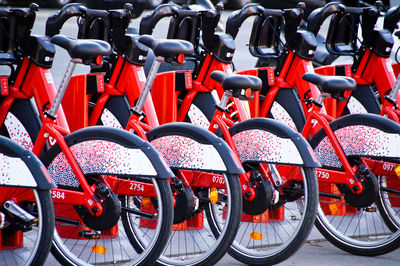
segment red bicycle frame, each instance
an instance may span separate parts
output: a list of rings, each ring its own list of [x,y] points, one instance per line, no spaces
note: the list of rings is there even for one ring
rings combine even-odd
[[[43,113],[46,106],[55,99],[56,91],[50,70],[37,66],[25,58],[16,79],[14,85],[10,86],[8,94],[2,102],[0,106],[0,120],[3,124],[7,114],[14,100],[18,98],[23,99],[34,99],[43,124],[33,147],[33,151],[36,156],[40,156],[45,147],[46,143],[53,145],[57,142],[64,154],[83,190],[82,192],[59,188],[52,190],[52,196],[55,203],[78,205],[84,205],[90,210],[97,206],[98,210],[93,214],[101,215],[103,209],[101,203],[94,194],[95,190],[95,185],[89,186],[74,156],[63,138],[70,133],[67,122],[62,107],[57,110],[57,119],[54,120]],[[154,197],[154,190],[152,185],[137,181],[125,179],[121,179],[111,176],[103,176],[103,181],[117,194]],[[131,187],[140,187],[144,189],[140,191],[132,190]]]
[[[348,70],[345,75],[354,78],[359,85],[373,85],[375,84],[382,103],[381,108],[381,115],[387,117],[395,122],[399,123],[400,111],[396,105],[400,100],[400,95],[397,94],[394,102],[389,101],[385,96],[390,94],[396,80],[395,74],[389,59],[379,56],[369,49],[365,47],[365,51],[356,70],[351,72],[351,66],[349,65],[343,66]],[[335,66],[323,66],[315,69],[316,73],[327,75],[335,75]],[[346,102],[339,103],[337,103],[337,107],[336,114],[338,118],[346,106]]]
[[[87,117],[86,112],[81,110],[76,113],[80,113],[80,118],[78,119],[67,113],[67,118],[77,123],[70,124],[74,129],[78,129],[82,126],[82,121],[87,120],[83,124],[85,126],[91,126],[96,125],[100,118],[111,95],[112,96],[127,96],[130,105],[134,106],[144,87],[146,80],[143,67],[129,63],[125,58],[119,56],[109,80],[101,91],[95,105]],[[148,141],[146,133],[159,125],[152,98],[146,97],[143,108],[146,117],[139,116],[133,112],[131,114],[127,124],[125,130],[134,132],[141,138]],[[224,184],[219,183],[215,173],[202,172],[189,170],[179,170],[179,179],[184,183],[185,187],[203,187],[205,186],[219,188],[223,188]],[[80,79],[82,76],[75,76],[71,78],[73,85],[67,89],[65,100],[66,102],[71,101],[75,94],[82,90],[81,83],[73,81]],[[88,97],[81,97],[75,100],[74,104],[81,106],[88,106]]]
[[[233,99],[233,104],[234,111],[230,113],[230,116],[237,116],[237,120],[240,121],[249,117],[249,109],[251,117],[266,117],[276,95],[280,88],[297,88],[298,94],[304,111],[307,118],[302,134],[306,139],[314,134],[322,127],[326,133],[334,148],[344,168],[344,171],[333,170],[320,168],[317,169],[318,182],[325,183],[345,184],[351,188],[353,192],[358,194],[362,192],[362,184],[354,178],[357,168],[350,165],[336,137],[328,124],[335,119],[326,114],[324,107],[320,108],[314,105],[310,107],[304,100],[312,98],[316,99],[321,95],[316,85],[307,82],[302,79],[303,74],[313,70],[312,63],[295,55],[292,51],[288,51],[286,59],[278,76],[275,76],[273,68],[265,68],[268,72],[268,83],[271,87],[263,101],[259,99],[260,92],[255,92],[253,100],[249,102],[249,108],[241,101],[237,99]],[[208,76],[215,70],[223,71],[228,73],[232,72],[231,66],[215,59],[210,54],[206,54],[200,65],[201,66],[196,77],[192,80],[192,86],[185,96],[177,112],[177,117],[178,121],[183,121],[188,112],[189,108],[198,92],[211,92],[215,89],[221,98],[223,91],[222,87]],[[162,84],[173,76],[173,72],[159,73],[153,86],[153,99],[158,98],[162,95],[169,95],[162,92],[169,89],[157,85]],[[215,133],[213,125],[216,122],[223,132],[225,137],[228,132],[224,123],[228,126],[233,125],[232,119],[223,118],[221,113],[217,110],[209,129]],[[381,163],[367,159],[363,159],[366,164],[374,167],[375,171],[381,171],[388,175],[395,175],[394,167],[390,167],[390,173],[384,169]],[[240,72],[239,74],[248,74],[257,76],[260,69],[251,69]],[[165,105],[156,105],[158,114],[162,108],[165,109]],[[246,178],[242,177],[240,181],[245,182]],[[228,138],[227,143],[232,147]],[[323,178],[329,176],[329,180]],[[350,95],[350,91],[345,94]]]

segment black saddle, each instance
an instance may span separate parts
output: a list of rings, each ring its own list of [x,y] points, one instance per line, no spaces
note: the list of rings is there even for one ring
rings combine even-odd
[[[226,91],[232,91],[233,96],[245,100],[252,98],[245,94],[245,90],[250,89],[252,92],[260,90],[262,86],[262,83],[261,79],[255,76],[245,75],[234,74],[230,74],[220,71],[215,71],[211,73],[210,77],[216,81],[222,84],[222,88]]]
[[[67,50],[71,58],[76,58],[83,59],[92,58],[98,56],[105,56],[110,55],[112,51],[110,44],[104,41],[99,40],[87,39],[76,39],[72,38],[62,35],[57,35],[51,38],[51,42]]]
[[[144,35],[139,38],[139,42],[147,46],[152,49],[156,57],[157,56],[168,57],[172,57],[176,56],[180,54],[188,55],[192,55],[194,51],[194,47],[190,42],[182,40],[172,39],[157,39],[149,35]]]
[[[350,90],[355,90],[357,85],[354,79],[349,77],[340,76],[326,76],[318,74],[312,73],[307,73],[302,76],[303,80],[310,82],[318,86],[319,89],[323,92],[331,94],[339,94],[342,92]]]

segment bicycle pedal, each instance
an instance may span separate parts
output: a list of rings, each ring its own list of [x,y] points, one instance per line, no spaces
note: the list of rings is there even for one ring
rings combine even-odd
[[[78,232],[78,236],[86,239],[99,239],[101,237],[101,233],[102,232],[98,231],[83,230]]]
[[[365,212],[376,212],[377,210],[377,208],[375,207],[367,207],[366,209],[365,207]]]
[[[21,220],[27,223],[31,223],[35,222],[35,217],[23,209],[19,206],[13,201],[11,200],[9,200],[4,203],[4,207],[7,211],[11,213]]]

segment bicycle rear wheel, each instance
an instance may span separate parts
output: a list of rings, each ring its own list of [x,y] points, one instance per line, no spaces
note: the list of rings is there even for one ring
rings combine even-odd
[[[53,236],[54,220],[53,203],[49,191],[29,188],[0,187],[0,213],[4,215],[3,226],[0,231],[1,235],[0,265],[42,265],[46,260],[50,250],[51,244],[51,240]],[[7,210],[7,208],[19,208],[32,219],[23,219],[22,216],[18,216]],[[19,201],[16,199],[22,199]]]
[[[141,185],[137,188],[131,187],[132,194],[117,195],[111,191],[108,196],[103,198],[103,214],[98,217],[92,217],[90,222],[82,207],[63,204],[55,204],[55,217],[56,223],[52,251],[57,260],[64,265],[88,265],[107,264],[130,265],[148,265],[155,262],[162,250],[171,232],[173,212],[172,203],[172,195],[168,180],[154,177],[128,177],[132,180],[139,181]],[[85,149],[91,149],[90,143],[106,141],[106,146],[112,146],[118,150],[118,143],[124,143],[129,147],[133,144],[131,140],[135,136],[123,131],[118,136],[111,134],[113,129],[85,129],[80,132],[76,131],[65,138],[68,146],[76,157],[82,156],[87,159],[83,154]],[[49,150],[44,164],[50,169],[64,169],[69,165],[65,160],[65,156],[57,144]],[[78,182],[74,176],[67,176],[56,171],[55,182],[61,187],[80,191],[79,183],[68,186],[68,182]],[[101,182],[105,176],[92,174],[86,176],[89,184],[108,188]],[[129,239],[131,234],[142,234],[142,250],[137,251]],[[152,186],[154,189],[149,196],[135,196],[140,194],[142,186]],[[100,167],[113,167],[115,162],[106,156]],[[128,214],[131,220],[139,221],[131,227],[124,226],[125,221]],[[123,155],[117,152],[109,155],[119,159],[123,165]],[[113,188],[121,187],[119,179],[114,179]],[[136,199],[140,204],[129,205],[130,198]],[[62,194],[56,196],[62,199]],[[127,227],[133,231],[127,232]],[[92,152],[92,157],[97,152]],[[122,179],[128,179],[124,175]]]
[[[361,195],[357,196],[350,192],[345,185],[326,182],[320,182],[319,187],[321,192],[320,197],[320,205],[317,216],[316,225],[320,232],[332,243],[339,248],[356,255],[371,256],[383,255],[396,249],[400,246],[400,230],[393,229],[392,224],[386,222],[397,216],[394,205],[388,193],[392,188],[394,184],[387,183],[387,179],[379,174],[385,171],[394,170],[396,158],[378,159],[372,160],[369,151],[376,151],[380,149],[379,145],[386,144],[382,137],[387,134],[388,140],[398,134],[398,127],[393,122],[375,115],[365,114],[363,115],[351,115],[343,117],[332,122],[331,126],[343,149],[347,155],[350,164],[357,167],[357,176],[363,184],[363,191]],[[321,129],[311,141],[311,145],[324,167],[341,170],[341,164],[333,150],[325,132]],[[350,138],[351,142],[345,142],[345,138]],[[360,153],[360,148],[363,155],[355,155]],[[387,167],[393,167],[393,169],[384,169]],[[391,214],[388,210],[394,210]]]
[[[157,263],[161,265],[212,265],[218,262],[226,252],[234,238],[239,224],[242,207],[242,202],[240,188],[239,177],[235,175],[221,174],[213,174],[213,185],[200,185],[203,179],[201,173],[195,173],[190,183],[190,187],[193,192],[198,204],[192,211],[189,218],[182,222],[173,226],[173,230],[166,246]],[[213,226],[217,226],[219,230],[217,234],[213,234]],[[212,212],[212,219],[209,219]]]
[[[260,170],[260,164],[254,163],[242,164],[246,171],[251,172],[250,179],[256,190],[256,199],[252,202],[243,200],[243,213],[237,234],[228,253],[236,259],[246,264],[276,264],[288,258],[297,251],[309,234],[315,220],[317,200],[317,182],[314,169],[310,168],[285,164],[262,164],[264,171]],[[206,93],[199,93],[193,101],[188,113],[186,120],[203,127],[208,128],[211,119],[215,111],[215,104],[211,95]],[[215,221],[216,212],[212,208],[206,215],[214,234],[218,234],[220,229]],[[291,111],[300,105],[292,95],[293,90],[283,90],[279,97],[294,100],[288,106],[292,107]],[[239,135],[244,134],[243,138],[248,138],[243,129],[237,131],[234,126],[230,129],[233,139]],[[279,195],[274,205],[266,201],[274,189]],[[290,119],[292,128],[302,125]],[[287,122],[288,112],[285,112],[281,119]],[[282,180],[281,184],[274,184],[274,178]],[[276,109],[281,112],[283,107]],[[273,189],[270,184],[276,185]],[[300,115],[295,117],[301,119]],[[249,124],[253,123],[248,119]]]

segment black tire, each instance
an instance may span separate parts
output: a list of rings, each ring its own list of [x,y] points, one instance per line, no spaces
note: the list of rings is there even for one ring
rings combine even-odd
[[[378,182],[380,187],[378,200],[377,205],[379,211],[386,224],[393,233],[400,229],[400,184],[398,176],[378,176]]]
[[[157,226],[155,230],[148,230],[148,234],[152,231],[151,239],[147,242],[142,243],[145,248],[141,253],[133,247],[123,225],[123,221],[120,216],[117,222],[117,233],[110,233],[110,230],[92,230],[82,219],[76,212],[76,207],[67,205],[61,206],[55,206],[56,224],[56,229],[54,234],[53,245],[51,251],[55,258],[63,265],[82,265],[102,263],[106,264],[119,263],[119,265],[149,265],[155,262],[162,250],[162,246],[169,237],[171,231],[173,210],[172,205],[172,194],[169,186],[166,186],[167,180],[159,180],[156,178],[143,178],[139,181],[152,184],[156,187],[156,199],[151,198],[152,202],[157,202],[157,208],[149,210],[148,215],[156,215],[157,219]],[[95,233],[97,238],[79,237],[79,233],[84,234],[87,232],[81,229],[83,225],[78,225],[71,223],[67,223],[59,218],[68,218],[77,220],[82,224],[89,228],[89,232]],[[48,167],[58,155],[63,156],[57,143],[50,150],[44,164]],[[74,140],[73,145],[89,140],[87,137]],[[115,194],[111,194],[116,208],[120,202]],[[107,137],[109,141],[119,143],[118,139],[110,134]],[[137,219],[141,218],[140,214],[141,208],[130,210],[137,214]],[[89,176],[88,181],[97,183],[97,176]],[[126,211],[122,209],[122,216],[127,216]],[[108,217],[113,220],[116,217]],[[128,234],[134,234],[134,232],[128,232]]]
[[[6,221],[8,221],[8,212],[3,209],[4,202],[6,200],[10,200],[20,194],[34,193],[35,202],[19,202],[18,206],[38,218],[38,222],[35,222],[30,229],[23,233],[23,246],[19,248],[5,249],[0,249],[0,265],[7,265],[11,262],[16,265],[43,265],[46,260],[50,250],[54,227],[54,220],[53,203],[49,191],[47,190],[30,189],[26,188],[0,187],[1,199],[4,200],[1,204],[1,212],[5,214]],[[2,229],[2,235],[3,237],[9,233],[14,232],[13,224],[15,223],[15,220],[11,220],[9,225],[5,228]]]
[[[382,180],[373,185],[377,186],[375,194],[376,200],[364,207],[356,207],[347,201],[340,202],[332,197],[320,197],[320,207],[318,211],[316,222],[316,226],[324,237],[339,248],[353,254],[365,256],[376,256],[385,254],[398,248],[400,244],[400,230],[393,232],[392,228],[386,223],[389,218],[388,213],[378,211],[380,202],[384,200],[380,196],[385,193]],[[360,125],[360,118],[356,119],[349,115],[339,120],[334,121],[335,126],[332,126],[334,132],[347,126]],[[320,191],[335,194],[342,196],[343,192],[343,186],[328,183],[327,185],[320,184]],[[310,143],[314,150],[326,138],[326,134],[322,129],[314,137]],[[359,162],[361,161],[353,155],[349,160],[351,162]],[[374,174],[374,169],[370,169],[370,173]],[[374,197],[373,193],[370,193],[369,198]]]
[[[173,218],[173,212],[164,210],[172,210],[173,206],[171,198],[171,191],[169,182],[165,179],[155,179],[154,186],[156,190],[162,190],[164,191],[159,193],[161,197],[156,204],[153,200],[153,204],[157,206],[165,206],[160,208],[158,215],[162,215],[164,220],[170,222],[163,226],[155,220],[151,221],[149,218],[147,221],[147,226],[140,226],[140,217],[127,212],[122,212],[121,217],[125,232],[128,238],[135,249],[138,253],[153,251],[159,251],[163,250],[167,243],[171,230]],[[128,196],[123,196],[121,199],[121,204],[123,208],[136,209],[140,210],[142,199],[142,197]],[[152,242],[152,238],[159,238],[162,240],[154,243],[151,249],[148,248],[148,242]],[[150,257],[157,256],[149,254]],[[150,232],[154,230],[154,234]],[[145,266],[147,263],[143,263]],[[150,229],[154,227],[155,229]]]
[[[218,213],[214,212],[214,221],[221,229],[220,234],[216,235],[210,231],[210,220],[202,218],[201,222],[204,225],[197,227],[193,227],[189,230],[173,230],[170,238],[165,249],[160,257],[157,261],[157,265],[214,265],[223,257],[234,239],[237,231],[240,220],[242,207],[242,198],[241,198],[239,177],[235,175],[224,175],[218,175],[225,184],[225,189],[218,189],[218,202],[214,204],[210,203],[200,203],[198,211],[196,213],[197,217],[205,216],[208,217],[211,210],[218,209]],[[209,195],[210,187],[191,187],[198,198],[201,194],[203,197]],[[190,225],[191,220],[187,223]]]
[[[268,118],[272,118],[287,125],[292,129],[298,132],[301,132],[305,124],[306,120],[300,101],[296,93],[295,89],[285,88],[280,88],[268,113]]]
[[[266,214],[258,215],[253,215],[245,214],[243,219],[240,224],[238,232],[229,252],[229,254],[240,262],[252,265],[270,265],[279,263],[285,260],[294,254],[302,245],[307,238],[313,227],[315,219],[317,204],[317,194],[318,188],[315,173],[315,169],[298,167],[293,166],[293,170],[302,175],[304,181],[295,184],[299,188],[295,188],[299,192],[305,194],[301,197],[285,201],[278,202],[279,208],[271,207]],[[262,221],[256,222],[259,217],[270,219],[269,222]],[[280,166],[268,164],[269,169],[276,167],[279,173]],[[254,220],[251,222],[245,222],[246,217]],[[285,193],[280,191],[283,198]],[[272,217],[266,215],[271,215]]]
[[[381,111],[380,105],[377,99],[372,87],[368,85],[358,85],[356,90],[352,92],[352,93],[348,101],[345,115],[346,114],[365,113],[365,112],[377,114],[379,115]]]
[[[284,218],[277,222],[246,222],[247,218],[255,221],[264,215],[257,215],[243,214],[239,229],[234,241],[230,247],[229,254],[239,261],[248,264],[276,264],[286,259],[296,252],[300,247],[309,234],[313,225],[315,219],[317,203],[317,182],[314,169],[291,166],[295,172],[302,174],[304,182],[298,182],[303,184],[302,191],[305,196],[283,202],[279,202],[283,207]],[[206,93],[200,93],[194,100],[186,120],[203,127],[208,127],[206,122],[210,121],[215,111],[215,104],[211,95]],[[271,243],[271,240],[279,238],[279,228],[283,228],[283,224],[289,225],[287,232],[288,238],[282,243]],[[294,113],[294,107],[298,107],[298,99],[289,95],[294,91],[283,91],[279,98],[293,99],[295,104],[291,103],[288,105]],[[214,234],[218,234],[220,230],[217,224],[213,223],[213,212],[209,211],[207,217]],[[276,169],[278,174],[280,165],[268,164],[269,169]],[[249,230],[258,230],[254,228],[259,228],[262,233],[258,232],[251,232],[249,235]],[[288,216],[294,216],[296,212],[296,218],[301,217],[295,221]],[[305,205],[298,205],[294,202],[302,202],[304,199]],[[289,210],[298,207],[303,208],[302,210]],[[255,245],[253,249],[247,245],[251,243]],[[267,237],[268,244],[262,240]],[[282,213],[280,208],[276,213]],[[262,239],[257,239],[257,233]],[[281,194],[285,194],[282,190]],[[232,126],[233,131],[235,126]],[[252,224],[251,229],[249,224]],[[299,127],[303,125],[298,124]],[[265,249],[261,248],[262,245]]]
[[[7,137],[11,139],[23,147],[31,150],[35,141],[36,141],[38,135],[41,127],[41,123],[39,119],[39,115],[29,99],[15,99],[15,100],[10,108],[5,121],[2,126],[0,130],[2,135]]]

